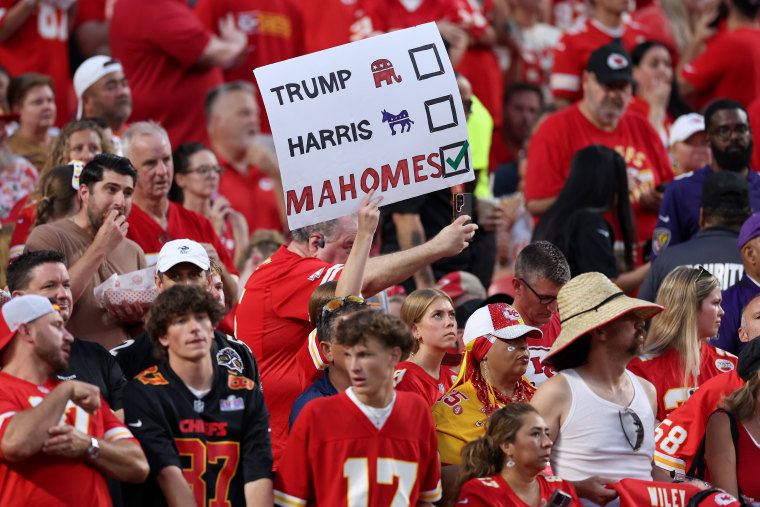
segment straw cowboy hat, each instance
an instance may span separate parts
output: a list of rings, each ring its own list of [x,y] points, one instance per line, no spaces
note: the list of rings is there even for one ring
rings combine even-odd
[[[596,272],[588,272],[571,279],[558,293],[558,307],[561,320],[561,331],[544,360],[545,361],[587,333],[608,323],[629,312],[634,311],[644,320],[649,319],[664,309],[664,307],[639,299],[629,297],[603,274]]]

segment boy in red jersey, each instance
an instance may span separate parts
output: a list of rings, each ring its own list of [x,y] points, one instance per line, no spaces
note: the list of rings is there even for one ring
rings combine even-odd
[[[372,505],[382,507],[393,505],[413,506],[437,501],[441,495],[440,475],[436,436],[429,408],[422,398],[414,394],[393,391],[393,376],[396,364],[411,350],[412,338],[408,329],[398,318],[371,310],[365,310],[355,314],[338,324],[336,342],[345,348],[346,365],[353,386],[338,395],[314,400],[306,405],[293,426],[275,480],[275,504],[280,506],[325,505],[352,505],[372,500]]]

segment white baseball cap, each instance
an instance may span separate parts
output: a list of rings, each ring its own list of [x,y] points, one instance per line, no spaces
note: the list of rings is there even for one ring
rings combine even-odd
[[[678,142],[684,141],[694,134],[705,130],[705,124],[703,116],[697,113],[690,113],[678,117],[670,128],[669,137],[669,146],[673,146]]]
[[[30,294],[14,298],[7,302],[2,307],[2,319],[0,319],[0,350],[8,344],[13,337],[20,326],[33,321],[40,317],[57,310],[47,298],[37,295]]]
[[[77,69],[73,78],[74,89],[78,100],[77,119],[81,119],[83,114],[82,107],[82,99],[83,93],[99,80],[108,74],[118,71],[124,71],[121,63],[109,56],[99,55],[88,58]]]
[[[498,338],[510,340],[526,336],[534,338],[541,338],[543,333],[540,329],[526,325],[517,311],[512,307],[504,303],[495,303],[478,309],[469,318],[466,323],[463,335],[463,341],[467,349],[471,349],[471,345],[477,338],[486,337],[492,344]]]
[[[208,270],[210,265],[208,254],[202,245],[194,241],[187,239],[180,239],[166,242],[158,254],[156,266],[158,272],[164,273],[174,266],[180,263],[187,262],[191,263],[204,270]]]

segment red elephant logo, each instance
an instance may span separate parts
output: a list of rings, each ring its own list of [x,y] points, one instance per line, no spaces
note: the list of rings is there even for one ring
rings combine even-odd
[[[392,84],[394,79],[397,82],[401,82],[402,78],[395,73],[392,63],[386,59],[378,59],[371,64],[371,68],[374,76],[374,81],[376,88],[381,87],[383,81],[388,85]]]

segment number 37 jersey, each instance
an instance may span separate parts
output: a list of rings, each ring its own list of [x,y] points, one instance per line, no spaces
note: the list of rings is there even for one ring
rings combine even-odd
[[[430,410],[424,400],[414,393],[397,392],[392,412],[379,431],[350,398],[343,392],[337,395],[313,400],[306,405],[293,426],[275,480],[275,504],[281,506],[378,507],[415,506],[419,501],[428,503],[440,499],[441,489],[436,437]]]
[[[223,367],[217,366],[212,390],[201,398],[196,397],[164,361],[138,374],[126,387],[124,395],[125,421],[142,445],[151,468],[151,482],[164,467],[175,466],[181,469],[185,479],[192,488],[198,506],[227,505],[232,507],[245,505],[244,483],[271,477],[272,459],[268,415],[260,388],[251,379],[233,374]],[[166,505],[154,481],[143,489],[141,504],[146,505]]]

